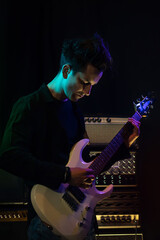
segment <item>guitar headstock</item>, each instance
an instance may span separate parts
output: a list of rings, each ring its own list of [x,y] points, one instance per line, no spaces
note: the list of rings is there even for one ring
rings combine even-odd
[[[149,114],[151,109],[153,109],[153,104],[155,100],[155,96],[154,93],[150,93],[149,95],[144,97],[145,96],[141,96],[141,99],[139,99],[135,102],[137,103],[133,103],[134,105],[135,111],[139,111],[137,112],[143,117],[148,117],[148,113]]]

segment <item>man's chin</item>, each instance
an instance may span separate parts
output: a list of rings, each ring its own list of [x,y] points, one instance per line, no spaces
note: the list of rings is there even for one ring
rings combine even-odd
[[[76,102],[80,99],[84,97],[84,95],[80,94],[74,94],[71,99],[71,101]]]

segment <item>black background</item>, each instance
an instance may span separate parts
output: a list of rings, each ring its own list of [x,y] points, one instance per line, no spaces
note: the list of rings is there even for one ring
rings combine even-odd
[[[16,1],[0,1],[0,24],[1,28],[0,49],[0,116],[0,137],[2,136],[6,122],[10,113],[13,104],[19,97],[27,94],[39,88],[43,82],[47,83],[52,80],[57,73],[59,66],[59,61],[61,45],[64,39],[81,36],[89,36],[95,32],[97,32],[108,42],[111,54],[113,58],[113,72],[109,74],[105,72],[98,86],[94,87],[90,97],[82,99],[79,103],[85,116],[92,115],[100,116],[125,117],[131,116],[134,112],[132,102],[143,94],[145,95],[148,91],[156,91],[158,97],[160,90],[159,78],[160,52],[160,21],[159,6],[152,1],[148,3],[141,1],[115,1],[99,0],[53,1],[49,0],[41,1]],[[160,210],[159,203],[160,162],[159,151],[159,121],[160,117],[159,108],[159,100],[157,100],[155,107],[150,116],[142,125],[140,140],[140,151],[137,157],[139,178],[139,184],[141,191],[141,200],[142,208],[144,233],[145,239],[160,239],[158,227]]]

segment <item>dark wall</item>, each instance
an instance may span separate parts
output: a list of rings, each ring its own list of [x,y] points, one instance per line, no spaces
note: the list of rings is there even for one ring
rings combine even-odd
[[[160,21],[159,6],[154,4],[154,2],[145,3],[140,1],[114,1],[98,0],[54,1],[50,0],[44,1],[15,1],[7,0],[0,3],[0,20],[1,31],[0,46],[1,50],[0,61],[1,65],[0,80],[0,137],[1,137],[13,103],[21,96],[29,93],[39,88],[43,82],[47,83],[56,75],[59,65],[60,48],[64,38],[70,38],[80,36],[88,36],[97,32],[108,42],[111,54],[113,58],[113,72],[110,74],[105,73],[102,78],[101,82],[94,88],[90,97],[84,99],[79,103],[85,115],[118,116],[127,117],[133,114],[132,102],[141,95],[153,90],[159,94],[160,86],[159,82],[160,76],[159,72],[160,38]],[[144,208],[144,219],[146,232],[156,232],[156,224],[152,223],[152,227],[149,231],[150,216],[157,222],[160,211],[157,206],[158,202],[153,199],[157,199],[159,176],[159,153],[151,159],[149,158],[155,150],[155,144],[153,144],[153,139],[158,139],[159,135],[159,105],[158,100],[155,109],[154,117],[150,116],[150,120],[145,122],[142,132],[140,142],[142,150],[139,157],[141,163],[139,167],[139,171],[141,176],[142,200],[145,201]],[[145,162],[147,150],[151,152],[147,155],[148,159]],[[156,141],[156,150],[160,143]],[[150,214],[146,214],[150,208]],[[155,239],[151,237],[147,239]],[[151,208],[153,211],[151,215]]]
[[[144,5],[138,1],[106,1],[99,0],[87,1],[83,0],[71,1],[15,1],[7,0],[1,2],[1,49],[2,47],[1,62],[0,99],[1,105],[0,109],[2,125],[2,129],[7,118],[12,105],[18,97],[31,92],[39,87],[44,82],[49,82],[56,75],[59,65],[60,48],[64,38],[68,38],[80,36],[89,36],[97,31],[109,45],[114,62],[113,70],[112,74],[105,73],[99,85],[94,88],[90,97],[81,101],[80,104],[85,115],[89,115],[129,116],[133,113],[132,102],[143,93],[144,94],[151,90],[155,90],[160,86],[159,81],[160,27],[159,29],[160,18],[157,6],[145,3]]]

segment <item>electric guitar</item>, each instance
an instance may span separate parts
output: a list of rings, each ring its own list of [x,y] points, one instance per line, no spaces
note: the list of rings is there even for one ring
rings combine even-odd
[[[53,232],[61,237],[61,239],[74,240],[81,240],[85,239],[90,228],[95,206],[96,206],[97,202],[107,197],[112,193],[113,189],[113,185],[109,185],[107,188],[102,191],[97,190],[95,186],[95,182],[93,182],[92,186],[88,189],[79,188],[68,184],[61,184],[58,190],[54,191],[51,189],[39,184],[33,186],[31,193],[31,201],[34,208],[36,212],[40,219],[49,225],[53,227]],[[69,160],[67,166],[72,168],[76,167],[94,169],[94,175],[96,176],[101,173],[106,165],[124,142],[124,133],[129,132],[131,125],[128,121],[124,126],[102,152],[99,156],[95,158],[92,162],[88,163],[84,162],[82,158],[82,151],[89,141],[88,139],[84,139],[78,142],[72,149]],[[140,121],[143,116],[147,116],[150,109],[152,105],[154,100],[151,98],[146,97],[135,105],[136,111],[132,118]]]

